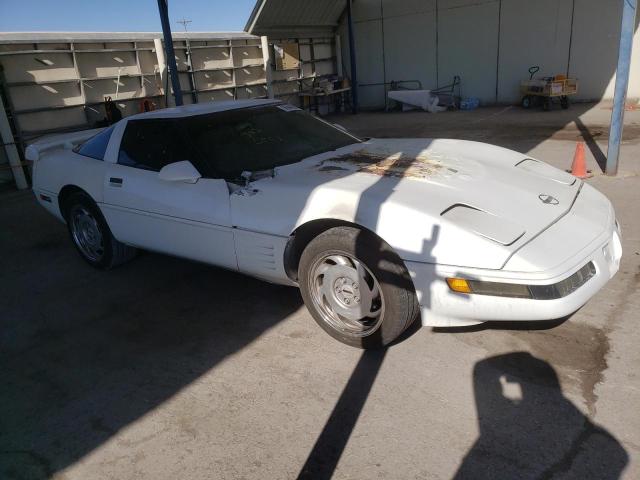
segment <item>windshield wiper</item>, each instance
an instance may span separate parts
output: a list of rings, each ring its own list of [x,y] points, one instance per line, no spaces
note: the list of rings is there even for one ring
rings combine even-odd
[[[264,178],[275,177],[275,168],[271,168],[269,169],[253,171],[243,171],[240,176],[244,180],[245,186],[248,186],[252,181],[256,181]]]

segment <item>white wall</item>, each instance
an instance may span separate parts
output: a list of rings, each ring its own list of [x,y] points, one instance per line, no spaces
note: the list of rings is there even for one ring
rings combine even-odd
[[[436,88],[450,83],[454,75],[462,77],[462,95],[479,97],[483,104],[516,103],[520,101],[519,82],[528,77],[528,67],[540,65],[539,77],[566,73],[579,79],[579,93],[575,98],[581,100],[612,99],[617,60],[622,0],[432,0],[358,0],[353,3],[353,10],[359,84],[380,83],[401,80],[419,79],[425,88]],[[640,99],[640,33],[636,29],[628,97]],[[384,106],[384,87],[359,88],[360,106],[375,108]],[[338,32],[343,36],[343,53],[347,73],[349,57],[346,26],[341,24]]]
[[[399,2],[394,0],[383,0],[384,18],[385,75],[387,81],[398,80],[420,80],[425,88],[437,82],[436,67],[436,0],[419,0]]]
[[[617,64],[622,3],[614,0],[576,0],[576,10],[574,19],[573,42],[570,64],[570,73],[580,78],[580,87],[583,93],[588,98],[613,98],[615,83],[615,70]],[[628,93],[629,98],[640,98],[640,32],[638,28],[639,14],[636,19],[636,33],[635,33]]]
[[[354,20],[357,24],[354,35],[355,51],[378,52],[372,55],[366,54],[358,57],[357,65],[358,79],[358,84],[380,84],[385,83],[382,21],[381,20],[381,1],[371,2],[364,1],[355,8],[355,1],[353,9]],[[377,104],[380,97],[384,98],[384,86],[363,86],[358,91],[360,105]]]
[[[498,2],[479,2],[472,0],[438,0],[438,86],[450,83],[454,75],[462,77],[461,88],[462,95],[478,97],[484,103],[495,101],[498,36]]]

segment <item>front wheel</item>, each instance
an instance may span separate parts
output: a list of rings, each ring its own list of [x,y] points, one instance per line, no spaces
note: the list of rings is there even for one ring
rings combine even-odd
[[[314,239],[305,249],[300,260],[299,279],[301,292],[306,305],[319,326],[336,339],[348,345],[363,348],[378,348],[388,345],[406,330],[418,316],[418,303],[410,276],[404,264],[391,247],[371,232],[350,227],[336,227],[326,231]]]

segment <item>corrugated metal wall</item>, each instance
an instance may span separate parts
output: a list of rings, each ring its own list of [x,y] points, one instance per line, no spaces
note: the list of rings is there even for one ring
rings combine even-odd
[[[107,96],[113,99],[124,116],[140,112],[142,100],[147,99],[158,108],[165,107],[165,74],[159,69],[153,38],[146,35],[125,40],[99,41],[82,38],[62,42],[4,43],[0,40],[0,65],[2,69],[2,84],[9,111],[20,144],[47,133],[90,128],[105,117],[104,101]],[[259,37],[245,35],[240,38],[219,38],[212,34],[191,39],[175,40],[176,59],[185,102],[265,97],[267,93],[262,51]],[[187,57],[191,51],[191,69]]]
[[[272,80],[274,95],[289,103],[300,105],[299,92],[311,89],[315,80],[325,77],[336,75],[336,66],[335,41],[333,36],[322,37],[269,39],[270,44],[275,44],[287,42],[299,43],[300,65],[298,69],[292,70],[277,70],[273,69]]]

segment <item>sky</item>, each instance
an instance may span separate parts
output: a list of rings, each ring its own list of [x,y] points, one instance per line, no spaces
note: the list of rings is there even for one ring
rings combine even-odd
[[[0,31],[161,31],[157,4],[157,0],[0,0]],[[193,21],[188,26],[188,31],[242,31],[254,5],[256,0],[169,0],[169,12],[172,31],[184,31],[183,26],[176,22],[183,18]]]

